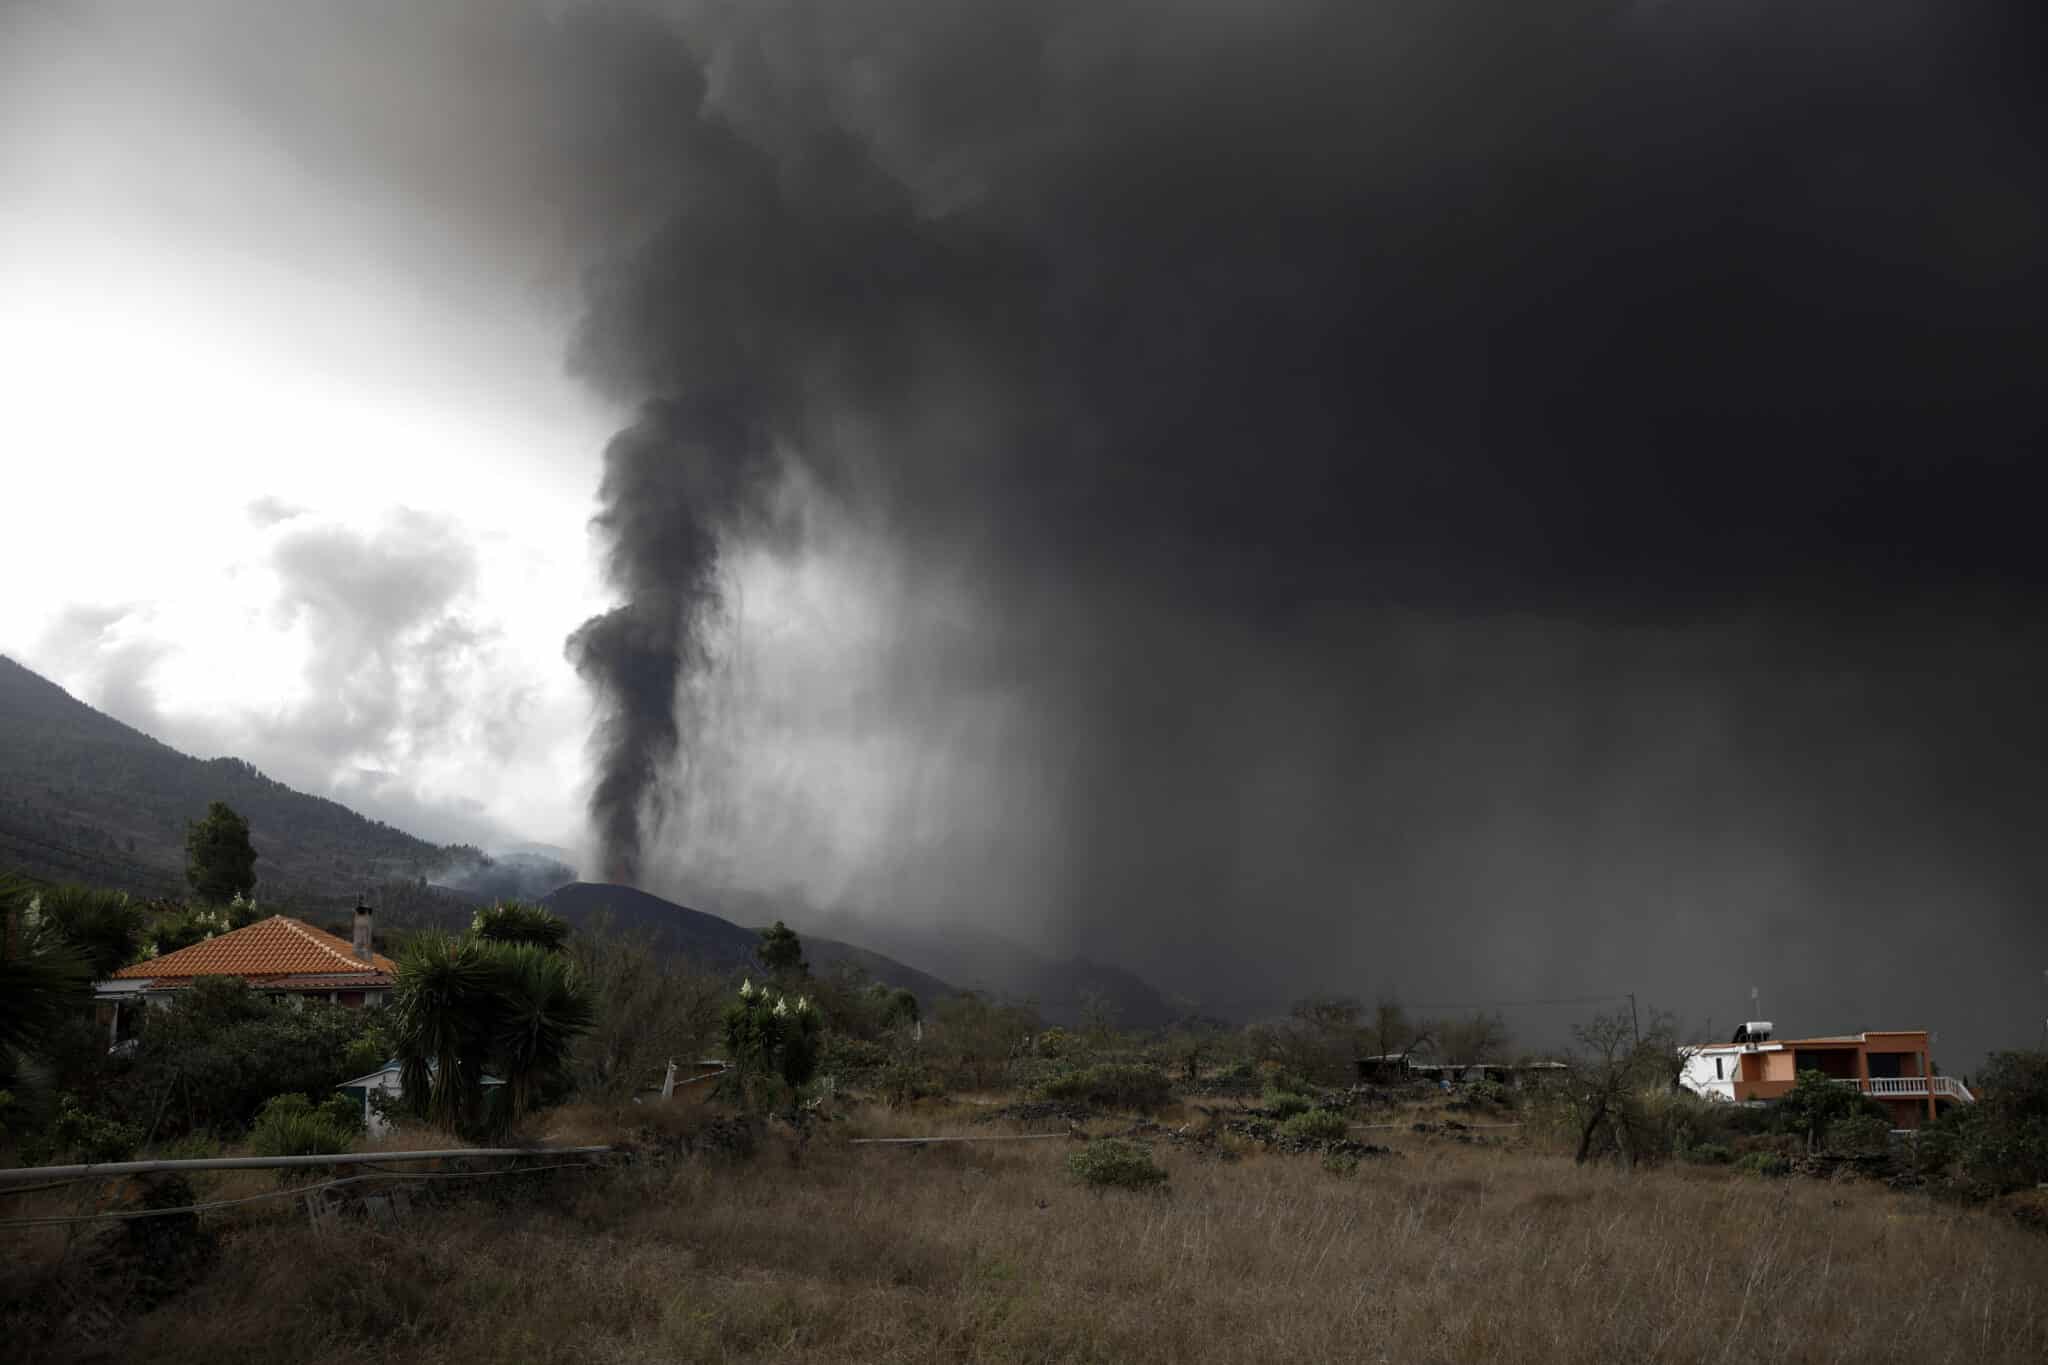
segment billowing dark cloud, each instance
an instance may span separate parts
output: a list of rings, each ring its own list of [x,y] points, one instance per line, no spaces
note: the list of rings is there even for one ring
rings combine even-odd
[[[1213,996],[1279,994],[1297,984],[1514,997],[1637,987],[1700,1014],[1760,983],[1814,1028],[1947,1013],[1981,1043],[2009,1037],[2036,979],[2001,962],[2042,948],[2033,772],[2048,744],[2031,699],[2048,556],[2035,529],[2048,339],[2048,179],[2040,171],[2039,15],[1926,4],[1572,1],[1524,9],[1459,0],[1262,4],[837,2],[769,5],[399,8],[294,32],[274,17],[234,27],[223,82],[300,148],[475,238],[478,267],[579,282],[585,308],[570,363],[632,415],[605,455],[598,529],[621,607],[583,626],[569,648],[600,698],[595,817],[607,867],[646,879],[693,838],[694,761],[719,749],[706,672],[734,634],[733,564],[740,553],[811,554],[807,506],[859,521],[906,565],[905,617],[856,672],[882,689],[835,720],[974,756],[973,788],[901,775],[919,855],[868,869],[867,904],[1012,918]],[[916,615],[933,576],[965,584],[971,622]]]
[[[2000,758],[2041,738],[2017,695],[1972,715],[1925,655],[1977,676],[2041,664],[2030,621],[2048,569],[2034,521],[2048,189],[2027,148],[2041,109],[2006,31],[1932,7],[1657,8],[1581,2],[1518,20],[1489,5],[1290,5],[1252,11],[885,5],[720,9],[645,30],[618,64],[608,162],[647,192],[602,243],[578,365],[646,414],[607,456],[614,581],[674,634],[592,676],[668,728],[721,598],[714,563],[772,521],[770,449],[875,512],[912,552],[979,563],[994,666],[1028,678],[1065,813],[1032,889],[1063,934],[1214,982],[1258,939],[1275,975],[1334,938],[1389,985],[1423,976],[1516,996],[1541,981],[1686,981],[1666,961],[1728,977],[1799,943],[1815,1002],[1842,997],[1827,968],[1896,976],[1895,943],[1927,896],[1969,895],[1981,928],[2007,927],[2039,864],[1958,812],[2027,798]],[[606,829],[633,838],[620,796],[657,802],[675,731],[607,749]],[[1931,776],[1963,772],[1988,785],[1967,801]]]

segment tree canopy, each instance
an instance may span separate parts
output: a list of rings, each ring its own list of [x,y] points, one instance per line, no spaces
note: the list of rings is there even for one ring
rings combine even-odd
[[[251,842],[248,822],[224,801],[211,802],[205,817],[190,824],[187,837],[187,880],[195,895],[206,902],[225,903],[238,896],[248,897],[256,885],[255,866],[258,855]]]
[[[420,1116],[452,1130],[495,1129],[515,1120],[532,1107],[540,1085],[561,1075],[574,1042],[597,1021],[594,995],[574,962],[554,949],[529,940],[491,939],[474,932],[461,938],[429,933],[412,940],[401,953],[393,1004],[394,1029],[406,1103]],[[492,1067],[503,1073],[507,1102],[494,1108],[485,1107],[485,1075]],[[515,917],[501,917],[490,922],[505,926]]]
[[[799,936],[778,919],[772,926],[761,931],[761,941],[756,950],[758,958],[768,971],[777,976],[806,974],[808,970]]]

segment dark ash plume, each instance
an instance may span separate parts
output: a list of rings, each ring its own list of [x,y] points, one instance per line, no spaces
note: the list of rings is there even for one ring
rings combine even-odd
[[[769,470],[766,445],[741,402],[650,402],[635,425],[615,437],[607,448],[598,527],[609,539],[607,579],[627,597],[626,603],[585,623],[567,641],[568,656],[598,695],[601,714],[595,744],[599,774],[590,802],[605,880],[626,883],[638,881],[645,830],[658,827],[665,808],[664,778],[671,774],[681,746],[678,688],[706,662],[706,632],[720,604],[719,541],[757,517]]]

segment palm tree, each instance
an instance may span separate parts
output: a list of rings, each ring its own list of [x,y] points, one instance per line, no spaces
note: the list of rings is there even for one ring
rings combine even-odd
[[[497,974],[493,1047],[493,1055],[505,1073],[509,1104],[505,1117],[513,1120],[530,1109],[536,1083],[561,1071],[574,1039],[595,1025],[595,998],[571,960],[531,943],[494,944],[490,954]]]
[[[474,940],[430,933],[411,940],[401,957],[393,997],[394,1032],[405,1100],[417,1115],[447,1129],[474,1121],[481,1114],[484,1066],[491,1040],[496,974],[484,946]]]
[[[412,941],[401,956],[394,998],[394,1026],[404,1092],[415,1113],[442,1127],[501,1126],[530,1110],[538,1083],[561,1070],[574,1039],[594,1026],[596,1013],[593,993],[571,961],[537,944],[431,935]],[[486,1115],[483,1078],[491,1065],[505,1071],[507,1103]]]
[[[497,943],[518,943],[533,944],[550,951],[558,951],[567,939],[571,926],[543,906],[516,901],[499,901],[491,906],[477,910],[472,918],[471,935],[476,938]]]
[[[91,1000],[92,964],[40,915],[37,888],[15,876],[0,877],[0,1063],[11,1053],[40,1054],[48,1045],[52,1031]]]
[[[40,916],[72,943],[90,962],[95,978],[105,978],[133,958],[147,920],[147,913],[125,893],[77,885],[62,885],[45,890],[40,897]]]

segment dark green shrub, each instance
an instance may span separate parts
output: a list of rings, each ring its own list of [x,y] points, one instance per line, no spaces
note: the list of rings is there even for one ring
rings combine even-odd
[[[295,1156],[347,1152],[363,1126],[360,1107],[352,1097],[338,1094],[316,1105],[304,1094],[278,1095],[265,1104],[249,1134],[252,1153],[262,1156]]]
[[[1106,1063],[1056,1077],[1041,1086],[1041,1094],[1050,1099],[1148,1111],[1162,1107],[1171,1100],[1171,1085],[1167,1076],[1156,1068],[1133,1064]]]
[[[21,1151],[27,1165],[51,1164],[67,1154],[84,1163],[118,1162],[132,1158],[144,1135],[139,1127],[86,1111],[74,1096],[67,1094],[59,1097],[55,1114],[43,1132],[35,1140],[23,1144]]]
[[[507,900],[476,910],[470,928],[471,935],[481,941],[530,944],[552,951],[559,951],[570,936],[571,926],[543,906]]]
[[[1342,1141],[1348,1129],[1342,1113],[1330,1109],[1314,1108],[1296,1114],[1281,1123],[1279,1130],[1282,1137],[1293,1140],[1320,1143]]]
[[[1491,1079],[1481,1079],[1467,1083],[1461,1087],[1460,1099],[1471,1105],[1493,1108],[1508,1108],[1514,1106],[1515,1094],[1501,1082]]]
[[[1768,1177],[1781,1177],[1791,1174],[1793,1168],[1790,1158],[1778,1153],[1765,1151],[1749,1152],[1734,1163],[1734,1168],[1745,1173]]]
[[[819,1074],[844,1078],[877,1072],[888,1066],[892,1055],[885,1044],[828,1032],[822,1046],[818,1068]]]
[[[2048,1051],[2005,1051],[1992,1054],[1974,1087],[1979,1102],[1942,1121],[1941,1126],[1954,1132],[1961,1164],[1973,1184],[1992,1191],[2020,1189],[2048,1182]]]
[[[1355,1175],[1359,1165],[1359,1158],[1355,1153],[1332,1148],[1324,1152],[1321,1163],[1324,1171],[1341,1178],[1347,1178]]]
[[[272,1096],[289,1093],[326,1096],[338,1084],[383,1062],[383,1010],[351,1010],[319,1002],[288,1002],[263,996],[233,978],[203,978],[177,993],[168,1009],[148,1011],[130,1079],[119,1091],[125,1118],[145,1126],[157,1120],[157,1139],[176,1137],[188,1131],[243,1132]],[[357,1041],[377,1032],[377,1046],[352,1050]],[[355,1066],[366,1056],[382,1052],[370,1066]]]
[[[878,1082],[885,1102],[892,1108],[921,1099],[939,1097],[946,1093],[943,1081],[929,1068],[916,1060],[904,1059],[893,1062],[882,1071]]]
[[[1947,1175],[1955,1165],[1960,1152],[1958,1134],[1945,1124],[1916,1129],[1904,1148],[1903,1161],[1909,1171],[1924,1178],[1937,1178]]]
[[[1047,1088],[1069,1073],[1058,1061],[1042,1057],[1023,1056],[1011,1060],[1004,1069],[1003,1083],[1011,1089],[1044,1094]]]
[[[1168,1180],[1168,1173],[1154,1162],[1146,1148],[1118,1139],[1097,1139],[1070,1155],[1067,1163],[1070,1173],[1087,1185],[1097,1188],[1149,1189]]]
[[[1885,1155],[1889,1147],[1890,1124],[1886,1118],[1864,1112],[1838,1119],[1828,1125],[1825,1134],[1825,1143],[1827,1151],[1844,1156],[1872,1157]]]
[[[1692,1164],[1709,1165],[1729,1165],[1734,1159],[1733,1153],[1727,1146],[1716,1143],[1698,1143],[1680,1150],[1678,1155],[1681,1160]]]
[[[1794,1087],[1771,1108],[1775,1125],[1781,1132],[1794,1133],[1804,1137],[1810,1151],[1818,1147],[1823,1134],[1838,1121],[1864,1115],[1887,1118],[1882,1106],[1862,1095],[1855,1087],[1840,1083],[1816,1069],[1798,1072]]]
[[[1263,1088],[1260,1072],[1256,1063],[1248,1060],[1237,1060],[1206,1079],[1203,1089],[1213,1093],[1242,1095],[1256,1093]]]
[[[1278,1089],[1269,1089],[1262,1098],[1262,1106],[1276,1118],[1286,1120],[1302,1114],[1314,1107],[1314,1101],[1306,1095],[1297,1092]]]

